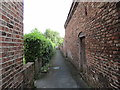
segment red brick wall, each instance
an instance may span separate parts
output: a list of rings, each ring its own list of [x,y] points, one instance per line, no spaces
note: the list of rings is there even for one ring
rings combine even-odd
[[[22,62],[23,56],[23,2],[9,2],[1,1],[0,4],[0,72],[0,81],[1,79],[0,87],[5,88],[20,88],[22,85],[23,80],[23,76],[22,72],[23,66]],[[5,0],[7,1],[9,0]]]
[[[34,62],[28,62],[27,64],[23,65],[23,80],[24,78],[23,83],[23,88],[27,88],[25,89],[29,88],[33,88],[34,84],[34,74],[35,74],[34,70],[35,72],[34,68],[35,70],[34,66],[35,68],[34,64],[35,66]]]
[[[80,54],[80,40],[78,37],[79,33],[81,32],[85,33],[85,45],[86,51],[85,49],[86,55],[86,63],[83,71],[82,72],[83,78],[87,81],[90,86],[95,87],[105,87],[120,88],[120,60],[119,62],[120,58],[120,3],[94,3],[96,2],[90,3],[79,3],[70,20],[71,21],[68,21],[69,17],[67,20],[65,24],[65,29],[66,27],[65,34],[65,49],[64,47],[65,53],[71,60],[78,69],[81,70],[80,63],[81,63]]]

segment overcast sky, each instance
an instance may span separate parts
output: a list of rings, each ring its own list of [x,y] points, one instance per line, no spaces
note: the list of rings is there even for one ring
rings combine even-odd
[[[64,24],[66,20],[68,13],[70,9],[71,3],[72,5],[72,0],[24,0],[24,33],[29,33],[32,29],[37,28],[42,32],[43,32],[48,28],[49,28],[56,31],[60,32],[60,35],[63,37],[65,33],[64,26]]]

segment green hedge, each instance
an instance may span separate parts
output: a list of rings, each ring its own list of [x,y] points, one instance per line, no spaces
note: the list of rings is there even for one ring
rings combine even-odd
[[[37,30],[34,30],[34,31],[28,34],[25,34],[24,37],[24,56],[26,63],[29,62],[34,62],[37,58],[41,58],[38,60],[42,60],[43,65],[45,65],[45,63],[49,62],[49,61],[54,53],[54,49],[55,49],[54,43],[53,43],[49,40],[44,37],[44,35]]]

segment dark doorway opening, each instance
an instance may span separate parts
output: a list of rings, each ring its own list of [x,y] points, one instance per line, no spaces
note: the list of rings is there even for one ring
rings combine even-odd
[[[83,71],[87,68],[85,68],[86,66],[86,59],[85,46],[85,34],[84,33],[80,33],[79,35],[80,45],[80,50],[79,48],[80,52],[79,50],[80,54],[80,63],[79,61],[80,70]]]

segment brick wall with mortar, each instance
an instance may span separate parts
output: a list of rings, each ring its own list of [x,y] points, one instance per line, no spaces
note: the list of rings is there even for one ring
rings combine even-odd
[[[33,88],[34,86],[34,75],[35,71],[34,68],[35,70],[34,66],[34,62],[28,62],[27,64],[23,65],[23,80],[24,78],[23,83],[23,88],[27,88],[25,89],[29,88]]]
[[[0,83],[1,81],[0,86],[2,89],[7,88],[21,88],[22,86],[23,78],[23,74],[21,73],[23,69],[23,61],[22,63],[23,55],[23,2],[11,2],[11,0],[0,0]]]
[[[65,45],[64,50],[65,55],[67,55],[73,63],[78,69],[79,70],[81,70],[80,64],[82,60],[80,58],[80,38],[78,37],[81,32],[85,33],[85,45],[86,61],[84,69],[82,72],[82,74],[83,78],[87,81],[90,86],[95,87],[100,87],[120,88],[120,42],[120,2],[116,3],[115,2],[111,3],[104,2],[100,3],[101,2],[97,3],[93,2],[92,3],[88,2],[80,3],[77,2],[72,4],[68,17],[65,24],[65,42],[64,40]]]

